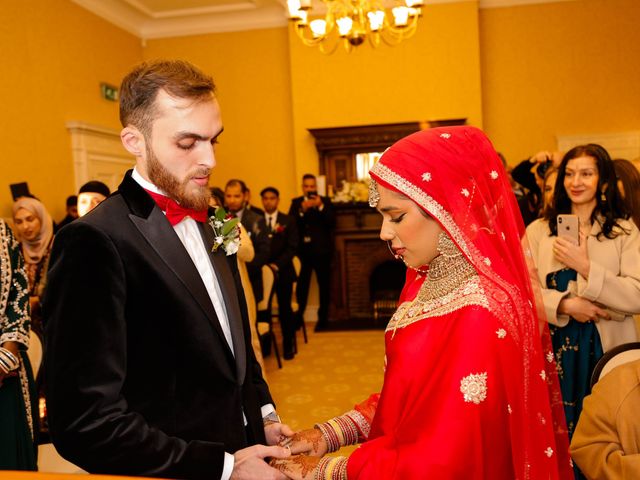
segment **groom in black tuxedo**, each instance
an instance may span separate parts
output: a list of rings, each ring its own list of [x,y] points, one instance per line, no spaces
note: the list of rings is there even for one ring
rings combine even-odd
[[[215,164],[214,146],[223,128],[212,79],[185,61],[157,61],[138,66],[125,77],[121,89],[120,109],[122,145],[137,158],[134,170],[127,173],[117,191],[86,216],[65,227],[56,238],[50,262],[49,281],[44,304],[46,320],[47,403],[51,436],[58,451],[67,459],[92,473],[192,479],[286,478],[264,461],[265,457],[285,458],[290,452],[275,444],[292,431],[278,420],[271,397],[251,347],[249,325],[233,247],[213,249],[216,234],[208,222],[209,176]]]

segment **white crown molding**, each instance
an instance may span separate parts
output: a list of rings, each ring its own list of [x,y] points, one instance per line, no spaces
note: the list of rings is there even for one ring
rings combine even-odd
[[[146,4],[138,0],[71,0],[76,4],[143,40],[203,34],[285,27],[288,21],[287,16],[286,0],[246,0],[228,4],[218,3],[203,7],[191,8],[181,8],[159,11],[150,10]],[[464,1],[477,3],[481,9],[518,6],[532,4],[574,1],[577,0],[425,0],[425,9],[434,4],[457,3]]]
[[[577,0],[479,0],[479,7],[483,9],[493,8],[510,7],[528,5],[532,4],[555,3],[573,1]]]

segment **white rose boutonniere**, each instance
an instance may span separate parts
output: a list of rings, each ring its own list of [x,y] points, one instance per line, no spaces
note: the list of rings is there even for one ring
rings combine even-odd
[[[227,256],[237,253],[240,242],[240,228],[238,224],[239,219],[231,214],[227,213],[223,207],[217,207],[215,213],[215,215],[209,218],[209,223],[213,230],[215,238],[212,250],[215,253],[220,247],[225,251]]]

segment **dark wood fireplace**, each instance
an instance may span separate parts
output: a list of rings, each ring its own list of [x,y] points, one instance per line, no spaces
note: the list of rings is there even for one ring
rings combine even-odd
[[[384,326],[389,317],[389,312],[393,310],[404,281],[404,266],[393,258],[386,244],[379,237],[380,228],[382,219],[379,213],[365,203],[338,204],[334,205],[336,210],[335,249],[334,266],[332,273],[332,295],[330,317],[333,326],[338,327],[342,324],[366,327]]]

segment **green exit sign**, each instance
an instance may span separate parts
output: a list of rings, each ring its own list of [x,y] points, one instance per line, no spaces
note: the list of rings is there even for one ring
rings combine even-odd
[[[103,82],[100,84],[101,92],[102,97],[107,100],[112,101],[118,101],[118,87]]]

